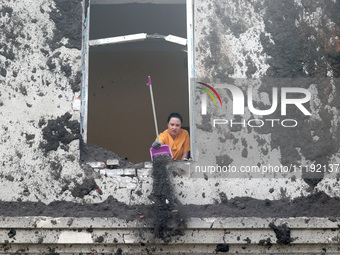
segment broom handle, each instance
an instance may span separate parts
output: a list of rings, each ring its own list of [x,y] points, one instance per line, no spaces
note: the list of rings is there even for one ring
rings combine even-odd
[[[154,120],[156,133],[157,139],[158,142],[159,140],[158,128],[157,121],[155,107],[154,102],[153,93],[151,81],[151,77],[149,76],[148,75],[149,83],[146,85],[148,85],[150,89],[150,93],[152,105],[153,113]]]

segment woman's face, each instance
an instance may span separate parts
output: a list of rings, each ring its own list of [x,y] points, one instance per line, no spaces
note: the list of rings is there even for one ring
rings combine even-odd
[[[181,122],[179,118],[172,117],[169,121],[167,125],[168,125],[168,131],[169,133],[173,138],[177,136],[181,128]]]

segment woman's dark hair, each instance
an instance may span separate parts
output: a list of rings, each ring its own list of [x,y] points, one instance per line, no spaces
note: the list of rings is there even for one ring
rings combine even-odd
[[[180,119],[181,123],[183,122],[182,116],[178,113],[171,113],[168,118],[167,122],[169,123],[170,119],[172,118],[176,118]]]

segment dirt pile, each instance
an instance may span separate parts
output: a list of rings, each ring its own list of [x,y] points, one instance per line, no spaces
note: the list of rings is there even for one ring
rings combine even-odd
[[[88,162],[95,162],[97,161],[106,163],[105,162],[109,159],[118,159],[119,161],[119,166],[122,167],[131,167],[135,166],[131,163],[130,163],[113,152],[100,147],[93,144],[88,143],[84,143],[81,139],[80,142],[80,162],[81,164],[85,164]]]
[[[155,237],[163,239],[166,243],[170,238],[171,236],[182,235],[184,234],[184,229],[186,226],[185,222],[185,218],[178,209],[178,201],[176,204],[176,199],[174,193],[172,184],[166,166],[169,160],[169,158],[165,155],[154,156],[153,169],[153,191],[150,198],[154,203],[154,215],[153,215],[155,222],[154,229],[154,233]]]
[[[153,199],[156,203],[152,205],[127,205],[110,196],[104,201],[100,203],[88,204],[82,204],[65,201],[55,201],[49,204],[45,204],[41,202],[0,201],[0,215],[5,217],[30,216],[69,217],[116,217],[128,220],[134,220],[139,219],[141,214],[146,219],[157,219],[157,226],[165,228],[164,234],[170,225],[163,222],[168,222],[169,214],[173,208],[178,209],[179,219],[186,219],[192,217],[197,217],[201,218],[210,217],[253,217],[266,218],[309,217],[325,217],[332,221],[336,220],[340,215],[340,199],[330,197],[324,193],[320,192],[306,197],[297,198],[291,201],[287,200],[272,200],[268,206],[265,200],[259,200],[251,198],[234,198],[225,203],[221,203],[206,205],[195,205],[191,204],[185,205],[176,204],[172,198],[174,197],[166,194],[165,198],[171,203],[167,207]],[[162,188],[159,182],[153,194],[157,194],[158,199],[162,202],[162,197],[159,192]],[[162,206],[165,210],[166,214],[161,216],[165,218],[156,218],[157,215],[162,214]],[[264,243],[268,244],[271,242],[264,240]],[[168,189],[164,188],[163,194]]]

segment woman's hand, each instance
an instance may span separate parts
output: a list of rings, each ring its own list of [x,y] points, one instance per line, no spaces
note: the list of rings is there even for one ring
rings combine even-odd
[[[155,141],[154,143],[153,141],[152,147],[157,149],[158,148],[162,147],[161,146],[161,142],[157,141]]]

